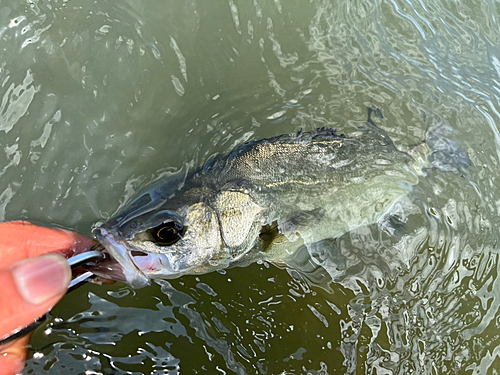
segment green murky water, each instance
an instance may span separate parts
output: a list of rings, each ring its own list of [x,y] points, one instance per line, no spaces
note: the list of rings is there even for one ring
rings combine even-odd
[[[66,296],[52,312],[52,319],[35,333],[25,374],[252,373],[496,374],[500,368],[499,182],[500,123],[500,7],[497,2],[445,1],[224,1],[25,1],[1,2],[0,17],[0,219],[9,220],[19,218],[71,228],[88,235],[93,222],[107,218],[136,191],[162,171],[198,165],[215,153],[227,152],[245,141],[324,126],[342,128],[349,121],[366,120],[366,107],[373,102],[386,116],[379,123],[397,144],[412,145],[423,139],[427,128],[442,121],[454,129],[452,136],[469,154],[473,164],[468,176],[434,171],[420,183],[401,209],[407,211],[407,236],[391,238],[376,226],[362,228],[326,245],[338,272],[327,288],[314,285],[322,270],[308,274],[267,264],[163,282],[135,291],[120,283],[113,286],[87,285]]]

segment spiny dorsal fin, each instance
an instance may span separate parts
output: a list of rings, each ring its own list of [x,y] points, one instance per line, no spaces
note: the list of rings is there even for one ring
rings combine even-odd
[[[378,118],[383,119],[384,117],[380,109],[373,104],[372,104],[368,107],[367,108],[367,112],[368,118],[367,122],[374,124],[374,123],[371,117],[372,115],[373,114],[378,117]]]

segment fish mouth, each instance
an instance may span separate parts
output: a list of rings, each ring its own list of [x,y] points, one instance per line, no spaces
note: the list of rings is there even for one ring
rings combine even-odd
[[[104,227],[96,227],[93,232],[97,239],[104,247],[106,253],[110,256],[88,268],[89,270],[98,276],[100,276],[118,281],[126,282],[134,288],[140,288],[150,285],[150,279],[155,278],[161,278],[166,279],[178,277],[181,272],[174,270],[168,256],[165,254],[147,253],[135,248],[131,245],[124,241],[118,240],[119,236],[114,233],[113,229],[108,229]]]
[[[141,270],[136,264],[130,250],[122,242],[118,241],[113,233],[102,227],[96,227],[93,232],[99,242],[104,246],[105,250],[111,257],[90,267],[90,271],[98,275],[118,281],[123,281],[135,288],[139,288],[150,285],[150,280]]]

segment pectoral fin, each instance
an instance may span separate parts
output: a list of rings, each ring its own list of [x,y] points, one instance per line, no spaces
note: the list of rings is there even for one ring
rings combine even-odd
[[[307,238],[311,228],[319,225],[321,221],[325,214],[323,208],[318,208],[308,211],[296,211],[289,217],[285,220],[279,223],[279,231],[287,237],[292,242],[296,240],[301,236],[303,238]]]

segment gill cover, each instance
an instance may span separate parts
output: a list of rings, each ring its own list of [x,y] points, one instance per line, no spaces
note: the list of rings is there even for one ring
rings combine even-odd
[[[223,191],[217,195],[215,202],[215,209],[218,215],[222,236],[224,243],[230,250],[233,258],[237,258],[242,255],[252,247],[260,229],[262,221],[258,218],[263,208],[256,204],[249,195],[240,192],[232,191]]]

